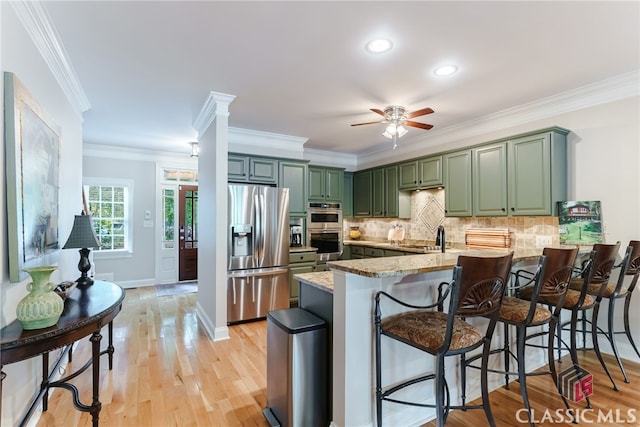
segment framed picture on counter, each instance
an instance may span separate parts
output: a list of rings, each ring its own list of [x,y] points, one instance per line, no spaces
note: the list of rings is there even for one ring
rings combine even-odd
[[[559,203],[558,209],[559,217],[559,238],[561,244],[577,244],[590,245],[603,242],[601,205],[601,201],[564,201]]]

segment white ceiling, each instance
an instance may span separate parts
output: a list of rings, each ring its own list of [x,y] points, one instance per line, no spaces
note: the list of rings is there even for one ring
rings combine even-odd
[[[350,127],[354,123],[379,120],[369,109],[401,104],[411,111],[430,106],[436,113],[414,119],[441,129],[640,69],[640,1],[461,2],[335,1],[258,2],[236,1],[50,1],[45,5],[91,106],[84,114],[84,137],[85,143],[188,152],[188,142],[198,138],[193,123],[212,90],[236,96],[230,107],[229,126],[308,138],[304,147],[358,155],[391,142],[382,136],[383,125]],[[365,42],[378,37],[391,38],[395,46],[389,53],[373,55],[364,50]],[[447,78],[434,76],[433,68],[450,62],[459,66],[459,73]],[[429,131],[411,128],[407,137]]]

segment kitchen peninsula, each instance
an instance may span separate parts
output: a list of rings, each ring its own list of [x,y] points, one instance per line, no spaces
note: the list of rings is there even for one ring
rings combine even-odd
[[[332,426],[339,427],[366,426],[375,425],[375,400],[373,330],[373,305],[375,292],[383,290],[403,300],[419,304],[427,304],[437,299],[437,285],[452,278],[452,271],[460,254],[487,257],[505,255],[506,250],[457,250],[453,252],[327,262],[332,273],[309,273],[294,276],[301,281],[300,305],[314,311],[321,307],[321,317],[328,316],[326,305],[305,299],[305,287],[313,292],[323,292],[332,306]],[[385,339],[382,350],[390,364],[383,366],[383,375],[386,383],[433,370],[432,361],[421,352]],[[383,409],[384,425],[420,425],[434,418],[434,412],[428,409],[402,405],[391,405]],[[542,249],[514,250],[514,267],[526,268],[535,266]],[[449,358],[446,367],[452,399],[458,398],[456,358]],[[431,381],[407,391],[405,395],[418,396],[417,400],[428,402],[433,395]],[[479,389],[472,383],[467,392],[469,398],[479,394]],[[394,307],[383,307],[384,315],[394,314]],[[535,368],[537,363],[534,359],[528,366]],[[544,362],[544,354],[539,358]]]

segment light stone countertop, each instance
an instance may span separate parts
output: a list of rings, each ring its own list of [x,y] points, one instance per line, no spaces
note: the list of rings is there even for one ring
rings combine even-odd
[[[321,271],[323,272],[303,273],[294,275],[293,278],[322,290],[332,293],[334,288],[333,281],[333,271]]]
[[[530,248],[532,249],[484,250],[452,250],[445,253],[435,253],[389,257],[334,261],[327,262],[327,266],[332,269],[340,270],[366,277],[390,277],[424,273],[452,269],[457,263],[458,256],[462,255],[486,257],[494,257],[503,256],[512,251],[514,252],[513,263],[538,259],[542,252],[542,248]]]

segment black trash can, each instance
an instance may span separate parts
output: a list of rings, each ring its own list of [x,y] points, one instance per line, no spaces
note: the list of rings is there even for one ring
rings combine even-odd
[[[263,411],[264,416],[272,427],[326,427],[329,423],[327,373],[327,322],[300,307],[269,312],[267,316],[267,406]]]

